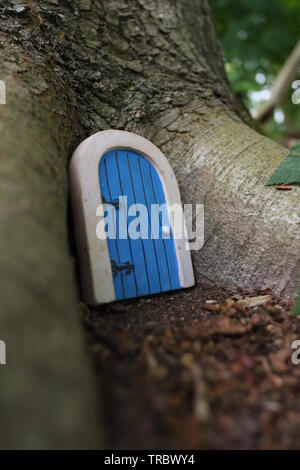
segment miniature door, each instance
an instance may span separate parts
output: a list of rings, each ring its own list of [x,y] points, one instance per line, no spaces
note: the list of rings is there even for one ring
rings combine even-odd
[[[172,204],[181,206],[180,195],[175,176],[166,158],[152,143],[140,136],[122,131],[103,131],[89,138],[80,145],[73,155],[70,167],[70,176],[72,203],[84,298],[87,303],[96,305],[104,303],[179,289],[194,285],[194,279],[189,248],[184,228],[180,232],[180,237],[176,237],[177,231],[170,210]],[[99,237],[99,225],[103,229]]]

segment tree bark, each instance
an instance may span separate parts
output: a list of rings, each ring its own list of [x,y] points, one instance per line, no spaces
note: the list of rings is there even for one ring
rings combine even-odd
[[[92,381],[81,347],[76,307],[78,288],[73,276],[74,263],[68,240],[67,206],[68,190],[66,171],[71,153],[82,139],[100,130],[115,128],[140,133],[160,147],[172,164],[180,184],[184,203],[205,203],[206,219],[205,247],[193,255],[198,284],[205,277],[220,285],[237,284],[243,287],[269,287],[291,297],[295,295],[300,253],[298,229],[299,188],[284,193],[265,187],[264,183],[283,158],[285,150],[254,131],[247,125],[249,118],[234,96],[227,81],[206,0],[63,0],[28,0],[22,3],[10,0],[1,7],[0,41],[1,79],[7,81],[7,104],[1,106],[1,240],[3,248],[1,262],[1,289],[2,311],[0,332],[8,347],[8,364],[1,371],[1,423],[5,431],[0,446],[25,448],[78,447],[95,447],[101,440],[95,418],[95,400]]]
[[[0,241],[1,247],[1,305],[0,338],[6,342],[7,364],[1,367],[0,406],[1,437],[0,444],[1,449],[72,449],[99,448],[103,445],[99,422],[99,409],[94,378],[85,355],[79,321],[78,296],[74,279],[74,268],[68,240],[67,221],[68,184],[66,171],[70,150],[74,144],[74,121],[69,113],[72,109],[68,102],[69,97],[48,56],[43,50],[44,44],[40,37],[40,28],[43,23],[33,2],[20,11],[12,1],[1,7],[0,60],[1,79],[5,80],[7,88],[7,104],[0,106],[1,183],[0,187],[1,223]]]

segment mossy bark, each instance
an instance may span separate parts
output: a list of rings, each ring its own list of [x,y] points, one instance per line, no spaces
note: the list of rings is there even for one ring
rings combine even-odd
[[[203,250],[193,253],[198,284],[204,276],[220,284],[234,283],[249,287],[261,287],[267,284],[279,292],[294,296],[300,256],[298,228],[299,189],[284,193],[265,187],[264,183],[283,157],[285,150],[258,134],[247,125],[248,115],[236,100],[227,82],[206,0],[48,0],[8,0],[0,9],[0,78],[7,83],[7,105],[0,105],[1,157],[1,315],[0,336],[7,342],[8,364],[2,368],[0,417],[2,430],[1,447],[68,448],[96,447],[102,443],[98,427],[94,386],[82,348],[76,304],[79,294],[74,274],[74,259],[68,243],[68,199],[67,166],[73,150],[82,139],[97,131],[112,128],[124,129],[142,134],[160,147],[172,163],[180,184],[184,202],[205,203],[206,217],[206,241]]]
[[[1,225],[0,237],[1,251],[0,275],[1,279],[1,297],[0,338],[6,342],[7,354],[7,365],[1,366],[0,405],[1,439],[0,444],[1,449],[100,448],[103,444],[95,379],[92,374],[90,362],[86,357],[82,331],[80,326],[73,258],[70,253],[67,222],[68,214],[68,189],[67,168],[70,151],[74,143],[74,121],[68,95],[64,90],[65,85],[48,64],[46,57],[36,49],[33,37],[39,42],[39,20],[32,3],[18,16],[12,3],[8,2],[1,14],[7,20],[1,23],[0,79],[6,81],[7,103],[0,106],[0,163],[1,181],[0,185]],[[31,39],[21,40],[25,33],[31,34]]]

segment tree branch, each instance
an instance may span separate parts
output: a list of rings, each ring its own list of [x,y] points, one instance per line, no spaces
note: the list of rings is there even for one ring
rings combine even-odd
[[[258,112],[256,119],[262,123],[270,118],[276,106],[279,105],[287,91],[289,90],[293,80],[296,77],[297,71],[300,65],[300,40],[291,53],[275,80],[271,92],[271,96],[270,100],[264,103]]]

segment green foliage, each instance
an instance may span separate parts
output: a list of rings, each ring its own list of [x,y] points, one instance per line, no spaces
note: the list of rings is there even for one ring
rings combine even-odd
[[[300,316],[300,293],[299,293],[297,298],[293,312],[293,314],[298,316],[299,314]]]
[[[296,145],[291,148],[289,153],[285,159],[275,171],[268,181],[267,185],[293,184],[300,184],[300,141]]]
[[[235,90],[240,91],[242,82],[248,83],[252,91],[257,86],[256,75],[260,72],[264,74],[267,81],[279,71],[290,52],[297,42],[299,37],[300,20],[298,0],[238,0],[210,0],[210,4],[214,14],[217,31],[226,59],[230,63],[229,78]]]
[[[266,99],[274,79],[284,64],[287,58],[298,41],[300,28],[299,0],[209,0],[214,17],[218,36],[221,44],[226,63],[226,70],[231,84],[236,93],[242,97],[247,107],[253,110],[259,107],[260,101]],[[300,122],[300,106],[291,105],[291,91],[281,105],[286,119],[284,123],[274,120],[266,126],[265,132],[275,140],[281,141],[284,134],[295,134],[296,121]],[[264,94],[257,94],[253,92],[264,92]]]

